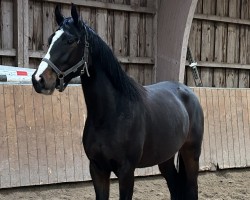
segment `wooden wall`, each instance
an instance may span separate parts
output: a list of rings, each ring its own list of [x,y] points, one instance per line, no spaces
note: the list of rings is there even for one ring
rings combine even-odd
[[[203,145],[200,163],[200,170],[210,170],[245,167],[250,167],[250,90],[246,89],[240,89],[198,88],[194,88],[194,91],[198,97],[202,106],[205,116]]]
[[[54,17],[54,10],[56,5],[60,4],[62,8],[62,12],[66,17],[70,16],[71,2],[76,3],[78,7],[79,14],[87,24],[91,26],[113,50],[118,57],[123,67],[128,74],[133,77],[139,82],[143,84],[149,84],[155,82],[154,61],[155,53],[156,33],[154,30],[154,22],[156,22],[156,1],[150,0],[100,0],[96,1],[76,0],[8,0],[0,0],[0,20],[3,24],[0,28],[0,64],[33,68],[37,68],[47,49],[47,38],[56,30],[57,26]]]
[[[39,185],[66,182],[85,181],[90,179],[88,166],[89,162],[84,152],[81,140],[84,124],[86,117],[86,109],[81,87],[78,85],[69,85],[63,93],[56,92],[52,96],[48,96],[37,94],[33,89],[31,85],[0,85],[0,176],[0,188],[14,187],[32,185]],[[245,89],[223,89],[201,88],[194,88],[195,93],[197,94],[204,110],[205,118],[205,130],[201,157],[200,160],[200,170],[211,170],[241,167],[250,167],[250,91]],[[157,166],[149,168],[136,170],[135,175],[140,176],[151,175],[159,173]]]
[[[86,115],[86,109],[84,105],[84,99],[80,87],[71,87],[61,94],[58,92],[51,96],[45,96],[37,94],[32,88],[32,86],[14,85],[0,85],[0,150],[0,188],[33,185],[39,185],[53,183],[78,181],[86,179],[88,161],[83,152],[81,137]]]
[[[190,34],[189,45],[193,53],[194,58],[198,63],[202,81],[204,86],[211,87],[247,88],[250,88],[250,9],[250,0],[199,0],[197,6]],[[194,86],[194,83],[191,70],[187,66],[186,75],[186,84],[190,86]]]

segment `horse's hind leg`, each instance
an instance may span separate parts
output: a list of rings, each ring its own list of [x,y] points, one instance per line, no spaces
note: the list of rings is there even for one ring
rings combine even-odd
[[[163,177],[166,179],[168,187],[170,192],[171,198],[171,200],[175,200],[179,199],[178,196],[178,195],[182,194],[179,191],[178,180],[178,176],[177,171],[175,167],[174,160],[174,155],[172,158],[165,162],[158,165],[159,167],[159,169]]]
[[[197,144],[186,142],[183,146],[180,151],[179,164],[179,170],[180,182],[182,179],[182,190],[184,193],[184,199],[187,200],[197,200],[198,198],[198,180],[199,164],[199,160],[201,149],[201,144]]]

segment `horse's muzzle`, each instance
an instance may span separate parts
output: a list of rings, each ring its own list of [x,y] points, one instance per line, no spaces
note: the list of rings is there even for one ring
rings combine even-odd
[[[45,85],[43,79],[40,79],[38,82],[35,78],[35,76],[33,73],[32,77],[32,81],[33,87],[37,93],[39,93],[47,95],[51,95],[53,92],[53,90],[45,89]]]
[[[40,81],[38,81],[35,79],[35,75],[33,73],[32,78],[32,83],[34,88],[37,93],[41,93],[42,89],[42,85]]]

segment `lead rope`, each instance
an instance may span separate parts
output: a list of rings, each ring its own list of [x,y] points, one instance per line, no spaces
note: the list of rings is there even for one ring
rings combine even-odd
[[[187,52],[187,59],[189,63],[189,66],[192,70],[192,72],[195,84],[198,87],[203,87],[202,81],[201,81],[197,67],[197,62],[195,62],[195,60],[193,58],[191,50],[189,46],[188,45]]]

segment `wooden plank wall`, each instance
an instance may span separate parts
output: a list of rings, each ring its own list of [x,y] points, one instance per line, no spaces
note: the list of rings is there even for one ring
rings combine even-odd
[[[152,0],[93,0],[89,1],[85,0],[80,1],[78,0],[45,0],[41,1],[35,0],[0,0],[0,19],[3,24],[0,28],[0,64],[33,68],[37,68],[47,49],[47,38],[57,29],[57,25],[55,21],[54,11],[56,4],[61,5],[63,15],[67,17],[70,16],[71,2],[76,3],[80,15],[86,23],[94,29],[101,37],[111,47],[121,63],[126,72],[140,83],[145,85],[155,82],[155,75],[154,71],[156,34],[154,30],[156,21],[156,1]]]
[[[250,0],[199,0],[197,6],[190,34],[189,44],[195,59],[198,63],[199,70],[204,87],[250,88],[250,39]],[[188,66],[186,69],[186,79],[185,83],[190,86],[194,86],[194,83],[191,70]]]
[[[14,85],[0,85],[0,150],[0,188],[47,184],[54,183],[88,180],[90,179],[88,171],[88,161],[83,151],[81,139],[84,124],[86,117],[86,109],[82,92],[81,87],[77,86],[71,86],[62,93],[57,92],[51,96],[45,96],[37,94],[32,88],[32,86]]]
[[[88,165],[88,160],[84,152],[81,140],[84,124],[86,117],[86,109],[81,87],[77,85],[69,85],[63,93],[56,92],[52,96],[48,96],[37,94],[30,85],[0,85],[0,177],[0,188],[17,187],[21,186],[51,184],[55,183],[83,181],[90,180]],[[205,130],[201,156],[200,161],[200,170],[211,170],[242,167],[250,167],[250,90],[244,89],[225,89],[203,88],[194,88],[195,93],[197,94],[204,110],[205,118]],[[149,168],[136,170],[135,175],[140,176],[158,174],[158,166]]]
[[[246,89],[233,89],[199,88],[194,88],[194,91],[197,95],[203,108],[205,119],[203,146],[200,164],[200,170],[212,170],[229,168],[248,167],[250,166],[250,96],[250,90]]]

